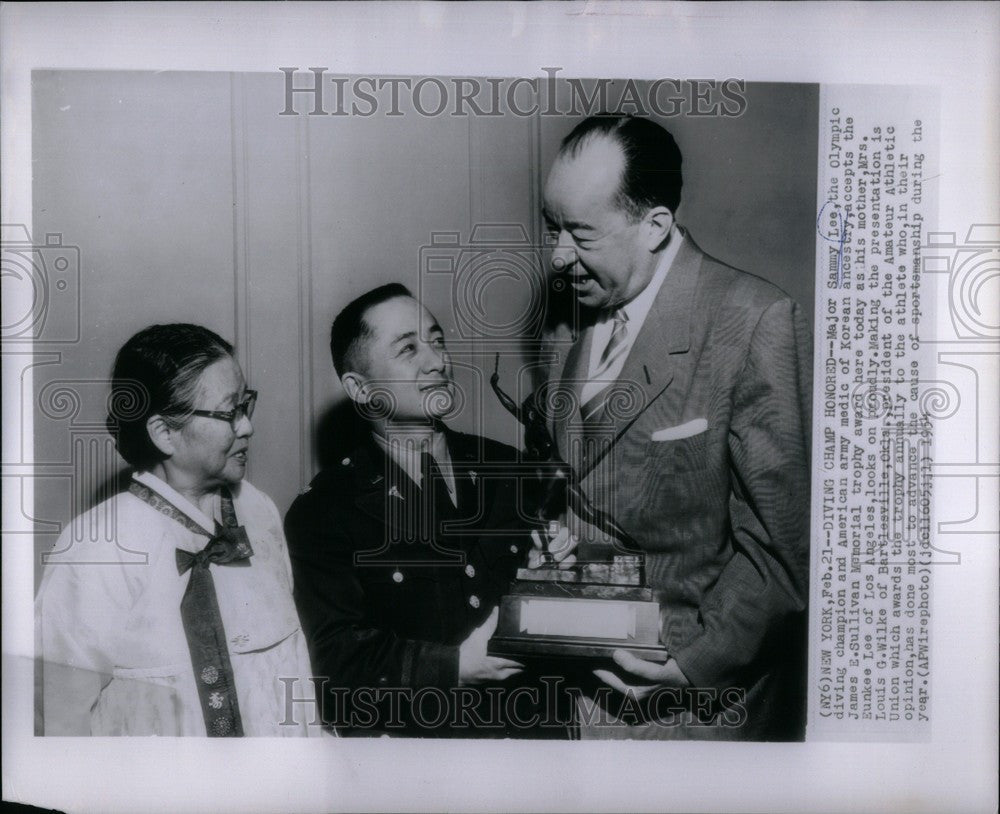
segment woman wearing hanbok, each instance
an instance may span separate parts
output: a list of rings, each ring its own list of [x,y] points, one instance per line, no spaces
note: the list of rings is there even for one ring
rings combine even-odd
[[[193,325],[154,325],[131,338],[118,353],[113,370],[108,426],[124,459],[136,469],[127,489],[70,522],[49,557],[35,603],[40,660],[43,734],[265,736],[316,736],[308,653],[292,597],[292,579],[280,516],[271,499],[244,480],[257,392],[248,389],[231,345],[207,329]]]

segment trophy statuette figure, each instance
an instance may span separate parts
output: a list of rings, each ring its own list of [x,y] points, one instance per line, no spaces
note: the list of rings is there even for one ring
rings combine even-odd
[[[543,527],[555,524],[570,511],[614,541],[611,560],[579,562],[560,567],[546,551],[538,568],[519,568],[507,594],[501,600],[497,629],[489,643],[488,654],[514,659],[551,658],[606,660],[618,648],[641,658],[663,664],[668,654],[659,640],[659,606],[645,582],[644,561],[640,546],[613,518],[593,505],[581,488],[570,466],[560,458],[547,426],[548,418],[539,389],[529,395],[520,406],[499,387],[499,354],[490,383],[500,402],[525,428],[525,460],[532,464],[539,481],[534,517]]]

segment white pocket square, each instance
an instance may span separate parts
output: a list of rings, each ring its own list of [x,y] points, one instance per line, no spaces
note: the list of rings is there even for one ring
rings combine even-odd
[[[703,418],[697,418],[682,424],[671,427],[663,428],[652,433],[651,440],[655,442],[679,440],[693,436],[706,431],[708,427],[707,419]]]

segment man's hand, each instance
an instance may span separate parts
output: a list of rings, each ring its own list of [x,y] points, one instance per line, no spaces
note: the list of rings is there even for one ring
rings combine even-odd
[[[542,536],[536,529],[531,532],[533,547],[529,552],[528,561],[528,568],[536,568],[547,563],[557,563],[560,568],[567,568],[577,561],[573,552],[578,544],[578,538],[570,533],[569,529],[556,521],[551,521],[545,533],[547,540],[547,545],[543,545]],[[550,559],[545,558],[546,553],[550,554]]]
[[[641,700],[647,697],[659,687],[685,687],[691,685],[673,658],[669,658],[665,664],[659,664],[640,659],[623,650],[615,650],[612,655],[614,660],[619,667],[636,678],[635,683],[628,683],[610,670],[593,670],[594,675],[602,681],[620,692]]]
[[[459,655],[459,685],[472,685],[502,681],[522,671],[523,665],[514,661],[498,657],[487,656],[487,644],[497,625],[499,609],[496,607],[485,622],[474,630],[460,646]]]

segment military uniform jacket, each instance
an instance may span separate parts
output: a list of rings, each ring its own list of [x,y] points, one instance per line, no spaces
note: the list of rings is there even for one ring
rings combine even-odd
[[[353,729],[393,731],[385,715],[407,717],[405,692],[434,687],[447,692],[458,685],[459,644],[489,616],[530,547],[529,522],[517,515],[516,450],[485,438],[445,431],[454,474],[457,508],[447,496],[443,487],[420,489],[368,435],[340,465],[319,474],[292,506],[285,523],[295,582],[295,596],[318,680],[328,679],[325,716],[345,732]],[[385,700],[388,690],[403,690],[401,712],[389,713],[387,704],[372,703],[377,690]],[[362,704],[357,692],[366,691]]]

